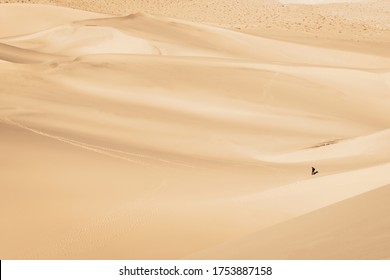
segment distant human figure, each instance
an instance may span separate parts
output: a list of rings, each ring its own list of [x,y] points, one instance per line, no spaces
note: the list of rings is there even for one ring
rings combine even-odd
[[[316,175],[318,172],[318,170],[317,172],[313,166],[312,169],[312,175]]]

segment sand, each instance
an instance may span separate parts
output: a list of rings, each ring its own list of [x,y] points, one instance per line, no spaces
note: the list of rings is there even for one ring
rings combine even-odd
[[[202,6],[205,2],[182,4],[178,1],[129,3],[96,1],[94,5],[80,6],[81,1],[54,1],[37,1],[41,4],[0,4],[0,152],[1,158],[0,189],[0,259],[390,259],[389,227],[390,141],[390,83],[389,20],[385,15],[390,5],[384,1],[316,5],[284,4],[271,1],[226,1],[226,7],[215,12]],[[277,14],[259,22],[254,19],[259,8],[266,15]],[[309,22],[306,27],[292,22]],[[312,166],[320,173],[311,175]]]
[[[294,259],[300,260],[325,259],[377,259],[389,259],[390,241],[388,237],[389,220],[387,216],[390,210],[390,205],[388,201],[390,186],[388,185],[380,188],[301,216],[258,232],[241,239],[198,254],[192,257],[199,259]]]

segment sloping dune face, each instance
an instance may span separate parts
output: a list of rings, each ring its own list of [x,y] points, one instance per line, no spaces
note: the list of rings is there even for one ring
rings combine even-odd
[[[1,14],[29,13],[25,32],[20,24],[16,30],[1,25],[0,52],[0,131],[1,135],[0,218],[2,228],[0,238],[0,259],[169,259],[192,258],[389,258],[389,218],[386,209],[390,176],[390,56],[323,48],[255,36],[203,24],[140,13],[123,16],[111,16],[46,6],[26,6],[21,11],[11,4],[0,8]],[[269,254],[264,240],[286,244]],[[330,229],[322,234],[323,219]],[[49,23],[39,21],[42,16],[52,19]],[[364,213],[361,221],[355,210]],[[320,173],[312,175],[312,166]],[[9,18],[10,23],[20,20]]]
[[[97,18],[108,17],[108,15],[67,8],[43,5],[35,4],[37,5],[19,4],[2,4],[0,10],[0,37],[4,37],[27,34],[44,30],[55,27],[62,24],[67,24],[74,21],[92,18]]]
[[[269,228],[234,242],[216,248],[209,252],[203,252],[202,258],[207,258],[252,259],[272,259],[276,258],[293,259],[390,259],[390,241],[388,237],[388,230],[390,222],[387,217],[390,210],[388,198],[390,194],[390,185],[378,189],[335,204]]]

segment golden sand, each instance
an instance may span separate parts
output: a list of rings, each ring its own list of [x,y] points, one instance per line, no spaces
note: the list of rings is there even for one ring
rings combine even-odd
[[[389,227],[390,141],[390,101],[389,2],[383,1],[313,5],[300,5],[263,1],[221,1],[35,1],[40,4],[0,4],[0,153],[1,157],[0,190],[0,259],[184,259],[191,258],[248,259],[390,259]],[[311,176],[312,166],[319,172]]]

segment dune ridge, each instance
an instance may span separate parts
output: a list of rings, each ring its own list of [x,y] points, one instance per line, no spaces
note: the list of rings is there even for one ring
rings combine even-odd
[[[210,22],[206,14],[194,14],[192,19],[182,10],[172,17],[172,9],[161,8],[159,13],[147,13],[150,2],[145,2],[143,9],[126,15],[111,15],[122,6],[112,5],[110,10],[96,4],[93,12],[46,5],[0,4],[0,17],[5,14],[8,25],[0,25],[0,120],[2,169],[0,179],[1,259],[115,259],[272,258],[279,259],[320,258],[341,259],[388,258],[388,193],[390,181],[390,114],[390,56],[388,52],[373,50],[379,45],[386,47],[385,22],[378,17],[383,27],[373,28],[376,37],[354,47],[340,46],[337,29],[326,38],[335,46],[317,46],[287,37],[263,36],[220,19],[218,14]],[[317,6],[283,5],[270,1],[261,4],[279,9],[321,9]],[[250,10],[250,3],[244,1],[240,13]],[[344,22],[345,26],[359,26],[361,21]],[[27,22],[19,24],[19,18],[24,15]],[[299,33],[299,28],[291,31],[292,37]],[[312,166],[320,172],[311,176]],[[81,8],[71,0],[68,6]],[[274,244],[278,250],[269,251]]]

